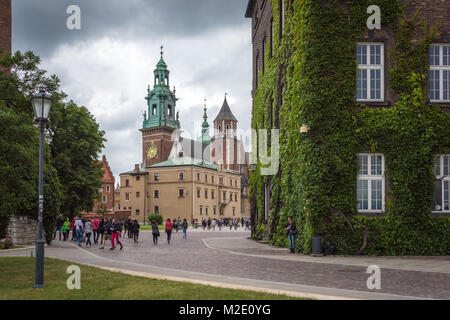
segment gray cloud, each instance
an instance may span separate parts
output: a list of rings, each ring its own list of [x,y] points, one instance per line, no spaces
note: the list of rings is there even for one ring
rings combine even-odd
[[[228,92],[228,101],[234,114],[239,121],[239,128],[246,130],[250,127],[251,107],[251,37],[250,20],[244,18],[247,0],[22,0],[13,0],[13,49],[22,51],[31,50],[41,56],[43,68],[60,77],[63,90],[78,104],[86,106],[98,121],[108,140],[103,151],[117,180],[120,173],[132,170],[135,163],[142,162],[141,135],[142,117],[141,112],[146,109],[145,95],[148,84],[153,84],[153,70],[159,58],[159,47],[162,42],[165,48],[164,58],[171,72],[169,82],[177,87],[177,95],[180,99],[177,104],[182,128],[188,134],[194,135],[200,128],[203,112],[203,98],[208,98],[208,120],[213,134],[213,121],[223,103],[224,93]],[[75,3],[81,7],[82,29],[75,31],[66,29],[66,7]]]

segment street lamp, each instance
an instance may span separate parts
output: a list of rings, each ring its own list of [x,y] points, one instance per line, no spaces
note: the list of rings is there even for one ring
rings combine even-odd
[[[38,94],[31,97],[31,100],[35,115],[35,122],[39,123],[40,140],[39,159],[39,195],[38,218],[38,231],[36,243],[36,264],[35,283],[34,288],[44,288],[44,250],[43,227],[43,150],[43,146],[44,126],[48,121],[48,117],[53,99],[46,95],[44,90],[40,90]]]

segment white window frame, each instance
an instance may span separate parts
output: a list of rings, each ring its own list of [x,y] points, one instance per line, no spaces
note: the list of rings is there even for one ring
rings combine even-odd
[[[357,181],[362,180],[368,180],[368,209],[357,209],[358,213],[385,213],[385,155],[378,153],[361,153],[357,156],[367,156],[368,160],[367,164],[368,168],[368,175],[360,175],[358,170],[358,176]],[[372,190],[371,181],[380,179],[382,183],[382,210],[372,210],[371,206],[372,206]],[[382,156],[382,171],[381,175],[371,175],[371,156]]]
[[[110,187],[108,184],[106,187],[106,192],[110,192]]]
[[[127,192],[125,194],[125,201],[130,201],[130,194],[131,193]]]
[[[432,210],[433,213],[450,213],[450,204],[449,206],[449,210],[444,210],[444,196],[445,192],[444,187],[444,181],[447,181],[449,185],[449,189],[450,187],[450,167],[449,169],[449,173],[448,175],[444,175],[444,157],[450,157],[450,154],[440,154],[435,156],[440,158],[439,170],[439,174],[436,174],[436,180],[440,180],[442,185],[441,190],[442,194],[441,195],[442,203],[440,204],[441,208],[439,211],[434,208]],[[450,200],[450,193],[449,195],[449,202]],[[433,204],[434,202],[435,198],[434,200],[433,198]],[[435,167],[436,169],[436,164]]]
[[[385,52],[384,47],[385,49],[384,43],[380,42],[361,42],[356,44],[359,46],[367,46],[367,56],[366,58],[367,64],[358,64],[358,74],[360,70],[367,70],[367,99],[357,99],[357,93],[355,92],[356,101],[361,102],[385,102],[385,75],[384,71],[385,65]],[[371,88],[371,84],[370,71],[372,70],[380,70],[380,99],[370,99]],[[374,65],[370,64],[370,57],[371,51],[370,49],[372,45],[380,45],[380,65]],[[356,80],[357,80],[358,75],[357,73]]]
[[[102,203],[106,203],[107,201],[107,196],[106,195],[102,195]]]
[[[447,98],[448,99],[444,100],[444,71],[448,71],[448,82],[450,85],[450,62],[448,65],[444,65],[444,46],[449,47],[450,51],[450,44],[440,43],[435,44],[431,44],[430,48],[429,57],[430,71],[439,71],[439,99],[431,99],[431,96],[429,96],[430,102],[439,103],[446,103],[450,102],[450,92],[449,90]],[[439,47],[439,65],[431,65],[431,47]],[[431,85],[431,80],[429,85]]]

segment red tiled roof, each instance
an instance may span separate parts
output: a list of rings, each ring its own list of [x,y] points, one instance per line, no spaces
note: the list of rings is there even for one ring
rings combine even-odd
[[[104,175],[102,179],[102,182],[108,183],[112,183],[114,186],[115,180],[115,179],[112,172],[110,168],[107,160],[105,155],[104,154],[101,161],[98,161],[103,164],[102,170],[104,171]]]

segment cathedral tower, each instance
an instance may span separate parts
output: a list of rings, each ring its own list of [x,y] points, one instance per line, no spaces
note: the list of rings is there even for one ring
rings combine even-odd
[[[180,124],[176,110],[176,100],[177,102],[175,87],[172,92],[169,86],[169,72],[167,65],[163,59],[163,47],[161,47],[161,58],[154,71],[154,85],[153,90],[148,89],[147,98],[147,109],[143,115],[143,128],[139,130],[142,132],[143,160],[146,167],[167,160],[172,147],[173,142],[171,139],[173,131],[180,128]]]

